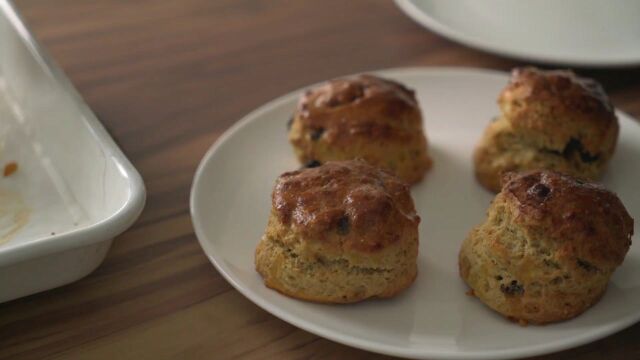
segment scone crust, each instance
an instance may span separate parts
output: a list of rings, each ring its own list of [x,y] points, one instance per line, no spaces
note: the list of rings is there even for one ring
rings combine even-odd
[[[346,160],[361,158],[376,166],[388,169],[409,183],[416,183],[421,179],[432,162],[427,153],[427,141],[424,133],[421,114],[414,92],[398,83],[370,75],[360,75],[355,77],[336,79],[309,90],[301,97],[294,115],[289,132],[289,138],[299,159],[303,163],[318,161],[322,163],[333,160]]]
[[[548,136],[546,145],[554,149],[562,149],[571,139],[578,136],[584,150],[593,155],[600,153],[609,136],[617,127],[617,121],[612,104],[601,85],[595,80],[576,76],[571,70],[555,70],[545,71],[530,67],[513,69],[510,82],[500,95],[498,102],[504,116],[518,129],[543,132]]]
[[[408,287],[417,275],[418,231],[419,217],[416,213],[407,184],[386,171],[375,168],[360,160],[327,163],[319,167],[285,173],[278,178],[272,196],[272,209],[266,231],[256,250],[256,269],[263,276],[266,285],[290,296],[319,302],[340,303],[356,302],[371,297],[390,297]]]
[[[494,192],[500,191],[500,178],[504,172],[546,169],[566,173],[583,179],[598,179],[614,152],[619,130],[618,121],[611,103],[601,86],[593,80],[579,77],[570,71],[544,71],[530,67],[514,69],[510,81],[497,100],[502,114],[489,124],[474,154],[476,175],[480,183]]]
[[[611,274],[622,262],[630,246],[633,232],[633,221],[616,195],[599,186],[557,173],[545,171],[505,175],[505,185],[489,208],[486,222],[472,230],[462,246],[459,257],[460,275],[481,301],[500,313],[512,319],[532,323],[547,323],[569,319],[582,313],[596,302],[604,293]]]

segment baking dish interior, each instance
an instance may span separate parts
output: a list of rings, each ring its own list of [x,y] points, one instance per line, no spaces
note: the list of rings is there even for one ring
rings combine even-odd
[[[0,167],[15,162],[18,166],[18,170],[8,176],[0,176],[0,259],[15,250],[70,238],[68,246],[81,246],[84,242],[95,241],[123,230],[133,219],[130,215],[141,210],[144,199],[144,188],[138,174],[126,159],[64,76],[50,61],[29,34],[9,3],[0,0],[0,46]],[[86,233],[83,240],[72,234],[93,229],[101,234]],[[49,252],[61,247],[45,246]]]

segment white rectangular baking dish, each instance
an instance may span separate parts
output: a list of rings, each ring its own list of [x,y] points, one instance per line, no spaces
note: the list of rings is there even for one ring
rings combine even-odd
[[[39,46],[9,0],[0,0],[0,303],[62,285],[79,279],[92,271],[102,262],[114,237],[131,225],[141,212],[145,199],[145,189],[140,175],[119,149],[64,75]],[[13,161],[17,162],[19,171],[3,178],[1,168]]]

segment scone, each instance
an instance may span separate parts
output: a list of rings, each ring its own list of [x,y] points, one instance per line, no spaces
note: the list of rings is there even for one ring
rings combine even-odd
[[[333,160],[348,160],[360,158],[375,166],[389,170],[410,184],[420,181],[432,162],[427,153],[427,142],[423,129],[421,113],[414,92],[396,82],[369,75],[361,75],[355,77],[332,80],[308,91],[302,96],[289,126],[289,139],[299,160],[304,164],[311,162],[323,163]]]
[[[317,167],[284,173],[277,180],[272,196],[272,208],[266,231],[256,249],[255,258],[256,269],[262,276],[267,286],[291,297],[323,303],[351,303],[374,297],[384,298],[393,296],[411,285],[417,275],[418,233],[419,217],[416,213],[408,185],[390,173],[373,167],[360,160],[330,162]]]
[[[504,186],[491,205],[485,222],[473,230],[463,244],[459,256],[459,274],[473,291],[474,295],[491,308],[511,319],[524,323],[540,324],[570,319],[580,314],[597,302],[604,293],[612,273],[622,262],[630,246],[633,232],[633,221],[616,195],[595,184],[584,182],[566,175],[548,171],[534,171],[523,173],[506,175]]]
[[[603,172],[607,163],[613,154],[618,137],[619,125],[611,103],[600,85],[593,80],[577,77],[572,71],[544,71],[530,67],[514,69],[509,83],[499,96],[498,102],[501,114],[489,124],[474,153],[474,158],[476,177],[482,185],[494,192],[499,192],[501,175],[506,172],[542,169],[557,171],[576,177],[589,180],[597,179]]]

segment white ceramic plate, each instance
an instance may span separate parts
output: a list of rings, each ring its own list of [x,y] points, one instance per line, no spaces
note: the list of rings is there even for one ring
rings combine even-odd
[[[444,36],[474,48],[512,57],[549,63],[557,63],[584,66],[627,66],[640,64],[640,2],[636,0],[520,0],[516,1],[510,0],[396,0],[397,5],[416,22]]]
[[[270,194],[276,177],[283,172],[299,167],[287,140],[285,126],[302,91],[296,91],[267,104],[248,115],[227,131],[205,156],[196,174],[191,195],[191,211],[197,236],[205,252],[222,275],[239,291],[262,308],[290,323],[321,336],[349,345],[377,352],[407,357],[460,359],[465,358],[512,358],[552,352],[596,340],[630,325],[640,319],[640,248],[636,237],[624,264],[616,272],[605,296],[595,307],[576,319],[555,325],[521,327],[497,315],[474,298],[465,295],[466,288],[457,273],[457,252],[468,231],[483,219],[492,195],[477,184],[472,173],[471,152],[484,127],[497,112],[496,96],[507,80],[506,74],[491,71],[455,68],[383,70],[382,75],[398,80],[415,89],[422,108],[435,165],[424,181],[413,188],[412,193],[422,221],[420,231],[419,275],[414,285],[399,297],[388,300],[373,300],[347,306],[323,305],[291,299],[265,287],[254,269],[254,249],[265,228],[270,207]],[[640,193],[637,188],[640,169],[631,165],[640,162],[640,127],[627,115],[619,113],[622,129],[617,151],[604,183],[620,195],[632,216],[640,216]]]

